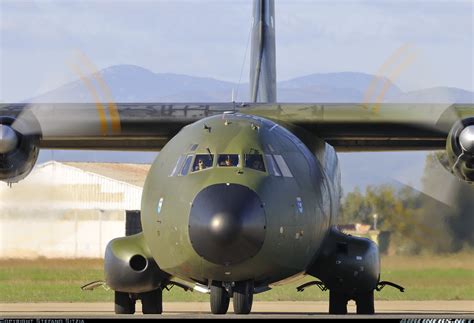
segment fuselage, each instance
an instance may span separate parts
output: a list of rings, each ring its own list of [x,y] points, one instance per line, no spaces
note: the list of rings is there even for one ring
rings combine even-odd
[[[240,114],[225,114],[203,119],[182,129],[162,150],[152,166],[144,187],[142,202],[142,220],[145,239],[152,255],[162,270],[181,279],[206,284],[210,281],[234,282],[254,279],[256,285],[271,284],[304,272],[314,259],[329,228],[334,222],[339,208],[340,190],[340,176],[336,153],[332,147],[315,137],[303,142],[285,128],[266,119]]]

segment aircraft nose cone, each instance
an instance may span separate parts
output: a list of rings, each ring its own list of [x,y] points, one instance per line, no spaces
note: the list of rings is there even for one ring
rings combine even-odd
[[[256,255],[264,243],[266,219],[263,206],[258,196],[253,190],[238,184],[217,184],[208,187],[199,192],[193,201],[189,221],[189,233],[191,242],[196,252],[202,257],[210,262],[222,265],[228,265],[242,262]]]

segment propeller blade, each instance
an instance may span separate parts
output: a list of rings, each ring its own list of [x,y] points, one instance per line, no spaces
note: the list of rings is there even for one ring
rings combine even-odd
[[[443,204],[444,206],[456,209],[456,194],[459,181],[456,177],[448,172],[440,165],[425,171],[424,177],[429,177],[429,181],[430,185],[426,185],[429,183],[421,183],[420,185],[416,185],[404,178],[398,177],[393,178],[393,180],[402,185],[407,186],[424,195]]]
[[[118,109],[115,103],[111,92],[101,74],[85,54],[78,52],[76,56],[77,64],[71,64],[71,69],[78,77],[83,86],[89,93],[92,99],[92,103],[82,103],[66,104],[54,103],[50,104],[31,102],[22,112],[12,126],[12,128],[21,133],[27,135],[41,135],[42,137],[87,136],[96,136],[120,133],[121,128]],[[85,66],[89,74],[86,74],[80,67]],[[100,102],[102,97],[108,102]]]
[[[49,137],[82,136],[104,135],[108,133],[107,120],[100,118],[95,106],[90,104],[42,104],[38,103],[28,105],[15,121],[11,127],[23,135],[40,135],[45,138]]]

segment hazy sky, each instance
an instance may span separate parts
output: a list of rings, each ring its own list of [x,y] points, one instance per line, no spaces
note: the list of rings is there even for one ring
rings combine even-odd
[[[6,102],[18,101],[44,92],[76,78],[70,67],[78,50],[87,55],[99,69],[117,64],[135,64],[157,72],[168,72],[238,81],[241,74],[251,22],[251,1],[107,1],[18,1],[0,0],[0,77],[0,100]],[[474,57],[474,1],[290,1],[276,0],[277,61],[278,79],[282,80],[313,73],[348,71],[375,73],[382,72],[393,79],[404,91],[437,86],[451,86],[473,91]],[[241,81],[247,82],[248,75],[248,54]]]

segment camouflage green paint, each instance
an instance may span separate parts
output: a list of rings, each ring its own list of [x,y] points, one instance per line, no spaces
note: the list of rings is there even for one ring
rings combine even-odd
[[[145,239],[155,260],[163,271],[185,280],[206,283],[210,280],[235,282],[250,279],[262,284],[272,283],[303,272],[315,255],[328,229],[339,203],[337,185],[329,181],[321,162],[292,134],[274,123],[264,119],[239,115],[223,115],[204,119],[186,127],[165,146],[152,166],[144,187],[142,203],[142,221]],[[242,263],[230,266],[220,266],[202,259],[194,250],[190,242],[188,229],[189,215],[194,197],[204,188],[218,183],[228,183],[244,185],[257,193],[264,205],[266,216],[266,231],[265,242],[256,256]],[[241,162],[238,168],[225,168],[215,167],[183,176],[170,176],[180,156],[189,154],[189,148],[194,144],[199,144],[195,154],[208,154],[207,147],[214,156],[214,165],[218,154],[241,154]],[[243,154],[256,150],[261,153],[282,155],[294,177],[275,177],[263,172],[243,167]],[[297,209],[297,198],[301,199],[303,206],[302,214]],[[337,167],[337,162],[327,163],[330,168]],[[328,155],[335,157],[334,151],[328,150]],[[159,214],[157,208],[162,198],[162,203]],[[306,158],[300,149],[307,149]],[[330,147],[319,144],[322,150]]]

